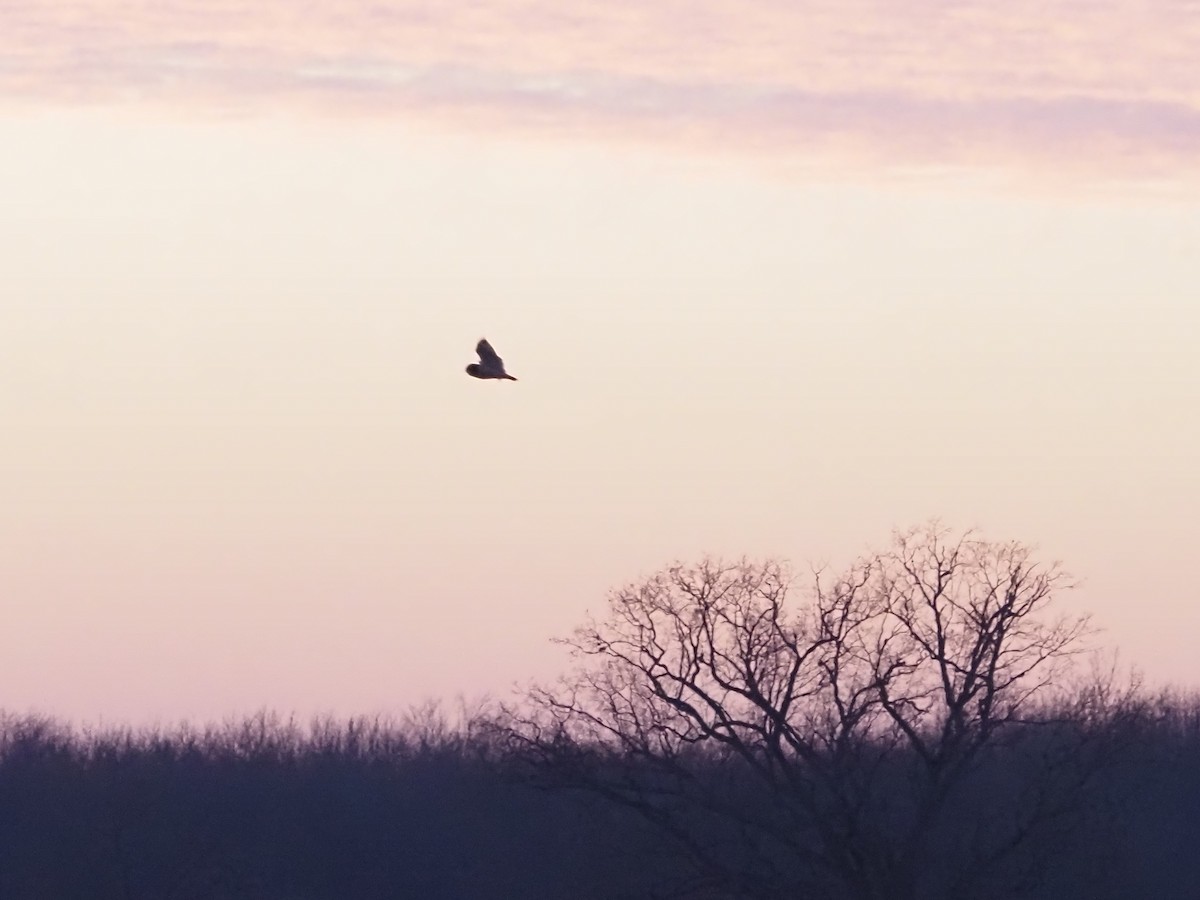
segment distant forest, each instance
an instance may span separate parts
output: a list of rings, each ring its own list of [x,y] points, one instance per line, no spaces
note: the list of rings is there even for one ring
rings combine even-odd
[[[445,726],[433,712],[424,723],[390,724],[376,720],[323,721],[306,728],[265,715],[206,731],[73,733],[45,719],[5,716],[0,729],[0,896],[9,900],[209,900],[224,898],[283,900],[530,898],[622,898],[738,896],[702,887],[673,843],[632,811],[577,792],[544,790],[485,736]],[[1200,891],[1200,702],[1163,696],[1149,702],[1136,734],[1089,793],[1086,806],[1040,879],[1019,897],[1195,900]]]
[[[896,544],[798,598],[789,573],[772,562],[678,566],[611,594],[607,614],[564,641],[576,650],[572,671],[510,704],[486,702],[452,715],[433,702],[400,717],[294,720],[267,713],[204,728],[80,730],[38,715],[0,715],[0,897],[4,900],[363,900],[407,898],[623,898],[909,900],[1200,898],[1200,696],[1122,681],[1086,652],[1087,622],[1050,614],[1062,573],[1034,561],[1026,549],[927,530],[898,537]]]
[[[516,780],[488,742],[464,729],[446,729],[439,715],[408,725],[371,720],[323,721],[304,728],[263,713],[243,722],[203,731],[73,733],[45,719],[6,717],[0,733],[0,896],[8,900],[151,900],[351,898],[500,898],[645,896],[662,874],[654,841],[633,814],[537,790]]]

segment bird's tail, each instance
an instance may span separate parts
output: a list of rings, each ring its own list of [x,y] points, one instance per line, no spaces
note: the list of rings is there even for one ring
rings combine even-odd
[[[518,379],[506,373],[503,377],[504,378],[508,380],[510,380],[517,381]]]

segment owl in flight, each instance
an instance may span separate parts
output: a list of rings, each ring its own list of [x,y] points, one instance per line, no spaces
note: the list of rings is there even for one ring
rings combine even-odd
[[[466,372],[473,377],[484,379],[503,379],[517,381],[516,378],[506,373],[502,359],[497,354],[486,339],[481,339],[476,346],[476,351],[480,358],[480,363],[469,364],[466,368]]]

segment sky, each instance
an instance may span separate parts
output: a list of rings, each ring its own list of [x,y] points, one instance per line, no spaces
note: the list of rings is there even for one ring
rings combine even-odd
[[[1156,682],[1198,684],[1194,514],[1200,502],[1200,2],[879,2],[482,0],[471,4],[345,2],[0,1],[0,501],[0,707],[86,721],[210,720],[267,707],[288,714],[393,712],[429,697],[509,696],[514,686],[562,671],[568,658],[552,641],[602,609],[607,592],[676,560],[769,555],[836,568],[929,518],[997,540],[1020,539],[1079,578],[1060,608],[1092,614],[1105,644]],[[462,371],[486,335],[519,382],[479,382]]]

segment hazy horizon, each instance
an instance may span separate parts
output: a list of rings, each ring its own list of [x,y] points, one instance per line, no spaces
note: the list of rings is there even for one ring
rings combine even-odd
[[[1200,683],[1192,637],[1200,621],[1189,576],[1200,491],[1200,178],[1200,75],[1188,50],[1200,41],[1200,17],[1182,0],[1147,13],[1132,3],[982,5],[786,4],[519,4],[503,0],[440,13],[412,3],[350,3],[341,12],[263,5],[82,1],[0,8],[0,120],[4,322],[0,323],[0,497],[1,708],[91,720],[217,719],[266,706],[287,714],[387,712],[431,696],[505,694],[514,681],[554,675],[566,658],[551,642],[600,608],[608,591],[671,562],[713,553],[843,564],[925,519],[1034,545],[1082,580],[1061,607],[1093,612],[1104,643],[1156,681]],[[485,335],[520,382],[479,382],[463,372]]]

